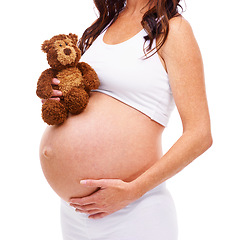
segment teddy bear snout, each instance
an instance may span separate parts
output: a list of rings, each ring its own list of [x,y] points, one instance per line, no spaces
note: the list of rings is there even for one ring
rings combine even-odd
[[[70,55],[71,53],[71,49],[67,48],[66,48],[62,51],[64,51],[65,55]]]

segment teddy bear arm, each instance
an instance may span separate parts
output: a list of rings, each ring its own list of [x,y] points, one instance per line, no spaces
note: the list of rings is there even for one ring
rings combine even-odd
[[[84,62],[79,62],[77,66],[79,70],[80,70],[85,81],[85,86],[86,86],[85,90],[88,91],[93,90],[91,89],[96,89],[98,88],[100,84],[99,79],[94,69],[88,64]]]
[[[56,75],[54,70],[50,68],[42,72],[42,73],[38,80],[37,85],[36,93],[39,98],[46,99],[50,98],[52,95],[52,79],[55,78]]]

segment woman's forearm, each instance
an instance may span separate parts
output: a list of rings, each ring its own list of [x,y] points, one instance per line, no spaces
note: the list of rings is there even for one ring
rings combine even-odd
[[[164,156],[145,172],[131,183],[134,183],[136,194],[141,197],[142,195],[173,176],[179,172],[195,159],[208,149],[212,144],[212,138],[210,132],[200,134],[200,131],[186,131],[170,149]]]

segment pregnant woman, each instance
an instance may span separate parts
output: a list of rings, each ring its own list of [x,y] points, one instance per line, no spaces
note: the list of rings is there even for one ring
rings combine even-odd
[[[92,66],[97,73],[101,83],[99,89],[92,91],[89,103],[83,113],[70,116],[64,124],[57,126],[48,126],[42,138],[40,149],[41,164],[46,178],[53,189],[61,198],[61,221],[64,240],[177,240],[177,224],[174,204],[166,186],[166,181],[180,171],[212,145],[209,114],[205,90],[203,67],[201,55],[190,25],[178,12],[179,0],[93,0],[99,12],[99,18],[84,32],[79,44],[82,54],[82,60]],[[161,138],[170,116],[171,111],[176,104],[183,126],[183,133],[174,145],[163,156]],[[62,92],[53,89],[53,100],[59,101]],[[58,79],[53,79],[53,84],[59,85]]]

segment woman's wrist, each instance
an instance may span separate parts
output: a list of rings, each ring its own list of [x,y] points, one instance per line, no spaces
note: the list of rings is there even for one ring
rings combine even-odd
[[[150,168],[131,182],[132,189],[134,190],[135,194],[138,198],[143,196],[146,193],[156,187],[164,181],[166,180],[166,176],[165,178],[164,175],[161,171],[159,165],[155,164]]]
[[[141,197],[148,191],[147,186],[140,181],[141,180],[137,178],[137,179],[134,180],[130,182],[132,198],[136,199],[135,200],[140,198]]]

